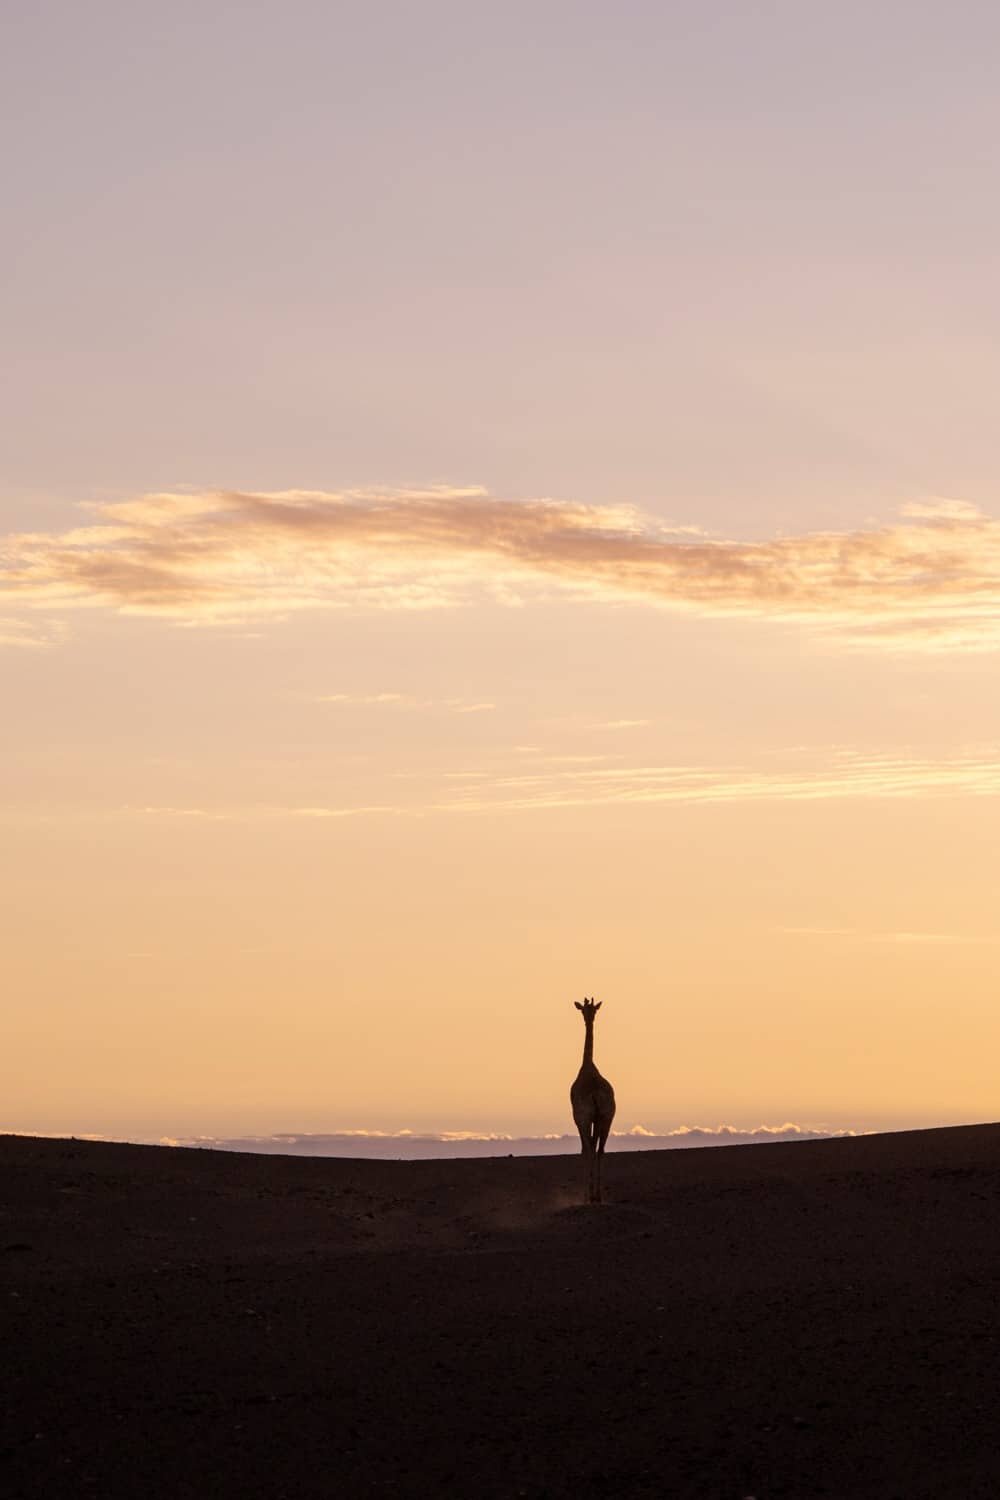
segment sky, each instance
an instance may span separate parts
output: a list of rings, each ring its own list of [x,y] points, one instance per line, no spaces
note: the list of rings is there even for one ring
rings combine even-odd
[[[574,999],[602,998],[595,1059],[617,1089],[620,1132],[899,1129],[997,1117],[1000,786],[1000,463],[994,410],[1000,363],[994,174],[1000,12],[986,3],[519,3],[70,3],[12,0],[0,19],[2,408],[0,447],[0,859],[1,1128],[152,1139],[552,1136],[572,1129],[567,1096],[584,1041]]]

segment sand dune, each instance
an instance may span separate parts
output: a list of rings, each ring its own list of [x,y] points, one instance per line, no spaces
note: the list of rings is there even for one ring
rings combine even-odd
[[[645,1496],[945,1500],[1000,1494],[994,1411],[1000,1373],[1000,1125],[819,1142],[610,1156],[605,1207],[580,1207],[580,1162],[571,1157],[400,1162],[311,1159],[0,1137],[0,1334],[4,1356],[0,1489],[9,1496],[192,1497],[461,1496]]]

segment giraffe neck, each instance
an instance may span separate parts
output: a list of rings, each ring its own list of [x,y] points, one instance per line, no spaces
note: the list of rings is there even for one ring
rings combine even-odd
[[[583,1055],[582,1066],[593,1065],[593,1050],[594,1048],[593,1021],[591,1020],[585,1023],[586,1028]]]

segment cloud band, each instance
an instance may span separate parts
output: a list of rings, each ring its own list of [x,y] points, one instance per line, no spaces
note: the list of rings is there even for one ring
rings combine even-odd
[[[308,608],[353,607],[421,608],[451,606],[485,595],[505,601],[552,589],[580,600],[638,601],[702,615],[736,615],[825,626],[858,644],[964,650],[1000,647],[1000,522],[959,501],[910,506],[892,525],[841,533],[810,533],[755,542],[710,539],[689,528],[674,532],[636,511],[549,500],[504,501],[475,488],[387,491],[161,494],[94,507],[95,523],[60,533],[15,533],[0,545],[0,600],[10,605],[97,606],[197,620],[229,619]]]

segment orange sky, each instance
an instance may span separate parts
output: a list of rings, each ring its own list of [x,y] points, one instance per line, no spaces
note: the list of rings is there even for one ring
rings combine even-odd
[[[637,604],[571,600],[404,611],[369,606],[210,629],[103,609],[72,612],[65,641],[8,653],[3,882],[5,992],[13,998],[14,1041],[4,1063],[9,1124],[22,1128],[181,1133],[350,1128],[556,1129],[582,1040],[571,1000],[584,991],[604,996],[597,1057],[618,1086],[625,1125],[803,1120],[848,1125],[988,1116],[993,1090],[998,711],[990,691],[991,656],[856,649],[789,622],[703,621]]]
[[[999,21],[984,11],[960,27],[908,6],[905,48],[888,11],[673,6],[476,8],[438,1],[389,8],[392,26],[330,6],[259,7],[235,40],[220,16],[180,2],[158,38],[111,9],[19,18],[1,77],[19,146],[7,204],[18,227],[3,284],[8,420],[0,488],[0,989],[5,1001],[1,1128],[174,1137],[348,1130],[560,1131],[583,1039],[573,999],[602,998],[596,1060],[618,1089],[620,1128],[793,1122],[860,1129],[996,1117],[1000,748],[1000,470],[994,434],[997,206],[985,146],[1000,125],[990,70]]]

